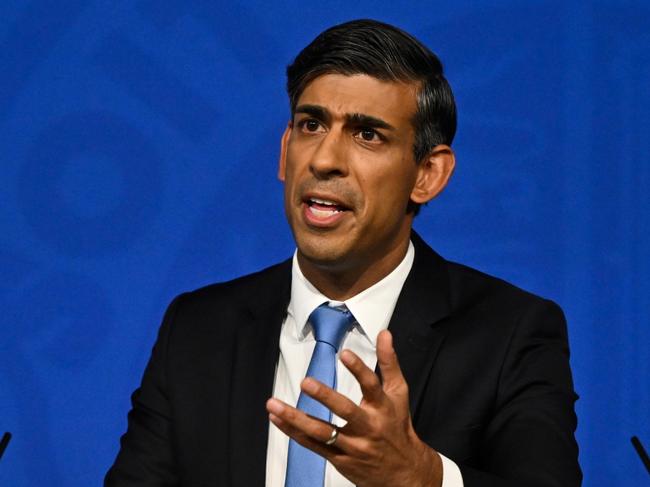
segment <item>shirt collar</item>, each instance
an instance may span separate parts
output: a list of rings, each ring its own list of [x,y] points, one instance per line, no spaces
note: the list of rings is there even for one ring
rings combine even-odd
[[[328,298],[319,291],[305,278],[300,269],[297,258],[297,251],[293,253],[291,298],[287,312],[293,317],[296,328],[295,335],[300,341],[309,334],[311,328],[306,326],[308,317],[315,308],[324,303],[329,302],[334,306],[344,304],[354,316],[362,332],[375,347],[376,337],[380,331],[387,328],[403,285],[412,267],[414,258],[414,247],[411,241],[404,258],[393,271],[372,286],[342,303]]]

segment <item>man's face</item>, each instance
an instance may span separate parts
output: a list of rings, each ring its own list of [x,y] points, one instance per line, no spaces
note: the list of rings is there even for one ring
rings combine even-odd
[[[279,177],[285,184],[285,211],[301,256],[313,265],[334,271],[344,271],[378,264],[404,250],[410,234],[412,215],[407,214],[407,208],[419,171],[413,156],[414,131],[412,120],[416,110],[416,85],[382,81],[366,75],[348,76],[328,73],[317,78],[308,84],[298,100],[294,117],[283,135]]]

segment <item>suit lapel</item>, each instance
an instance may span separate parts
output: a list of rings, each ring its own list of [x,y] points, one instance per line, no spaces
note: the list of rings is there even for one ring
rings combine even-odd
[[[285,317],[290,296],[291,262],[287,261],[274,270],[277,275],[273,276],[250,297],[251,302],[247,310],[247,315],[239,326],[236,339],[232,381],[229,434],[232,485],[237,486],[264,485],[269,423],[265,405],[266,400],[271,397],[277,361],[279,354],[279,338],[281,325]]]
[[[411,237],[415,248],[415,261],[398,299],[395,310],[389,324],[389,328],[393,335],[394,345],[402,371],[409,386],[410,406],[414,424],[418,424],[419,406],[429,380],[430,372],[440,347],[444,340],[447,330],[444,318],[450,314],[449,280],[446,267],[446,262],[431,249],[414,231]]]

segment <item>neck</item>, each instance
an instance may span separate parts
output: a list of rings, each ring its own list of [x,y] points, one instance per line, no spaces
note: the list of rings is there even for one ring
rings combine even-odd
[[[376,259],[371,259],[367,262],[359,262],[336,266],[326,265],[311,261],[298,250],[297,256],[300,269],[306,279],[324,295],[332,300],[343,301],[349,299],[375,284],[392,272],[403,260],[408,249],[409,242],[407,238],[388,252]]]

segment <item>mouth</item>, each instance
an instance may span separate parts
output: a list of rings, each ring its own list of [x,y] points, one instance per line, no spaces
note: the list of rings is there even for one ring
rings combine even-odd
[[[339,222],[350,210],[350,208],[338,201],[329,198],[309,196],[303,200],[304,215],[308,223],[320,227],[329,227]]]

